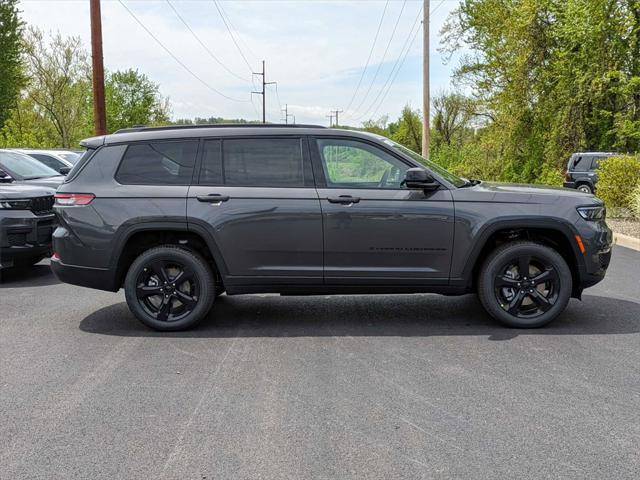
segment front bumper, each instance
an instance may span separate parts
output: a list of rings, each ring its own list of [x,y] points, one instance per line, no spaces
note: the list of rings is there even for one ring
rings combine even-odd
[[[582,229],[580,233],[586,248],[584,255],[585,265],[585,270],[582,276],[580,284],[581,288],[587,288],[594,285],[604,279],[611,260],[613,239],[613,234],[604,220],[599,222],[587,222],[592,228],[588,230]]]
[[[0,218],[0,268],[5,268],[30,264],[34,259],[48,255],[51,250],[51,243],[52,233],[56,225],[55,215],[51,214],[39,216],[27,210],[2,211]]]

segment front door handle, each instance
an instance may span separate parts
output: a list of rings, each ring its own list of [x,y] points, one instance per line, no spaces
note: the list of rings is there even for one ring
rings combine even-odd
[[[360,202],[360,198],[359,197],[355,197],[348,195],[342,195],[338,197],[326,197],[330,204],[331,203],[338,204],[349,205]]]
[[[224,202],[228,201],[230,197],[228,195],[214,194],[210,194],[208,195],[200,195],[196,197],[199,202],[208,203],[217,203]]]

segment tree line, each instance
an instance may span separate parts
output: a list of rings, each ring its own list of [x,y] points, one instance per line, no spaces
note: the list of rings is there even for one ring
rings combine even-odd
[[[25,25],[20,19],[16,0],[3,0],[0,4],[0,108],[0,147],[62,148],[77,148],[80,140],[93,135],[92,89],[90,55],[78,37],[66,37],[59,33],[47,34],[38,28]],[[139,124],[163,124],[169,121],[170,108],[168,99],[160,94],[159,86],[138,70],[129,69],[121,71],[106,71],[105,76],[105,91],[107,124],[109,132]]]
[[[559,183],[570,154],[577,151],[614,151],[622,153],[637,153],[640,147],[640,0],[463,0],[447,21],[441,33],[441,49],[446,55],[462,50],[466,52],[455,70],[450,91],[439,94],[433,101],[431,130],[433,139],[432,158],[464,176],[509,181]],[[420,112],[406,107],[399,120],[387,125],[385,118],[368,122],[367,129],[395,136],[397,141],[411,141],[411,147],[420,151]]]

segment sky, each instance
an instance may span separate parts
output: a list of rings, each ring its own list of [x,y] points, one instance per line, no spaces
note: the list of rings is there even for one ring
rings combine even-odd
[[[256,120],[261,118],[262,97],[250,93],[261,89],[261,76],[251,74],[261,71],[261,60],[266,61],[266,80],[278,84],[266,86],[266,121],[282,123],[281,109],[286,105],[297,123],[328,124],[330,110],[340,109],[340,124],[360,125],[362,121],[387,115],[394,121],[406,104],[419,109],[422,103],[422,39],[420,23],[422,0],[187,0],[102,0],[104,65],[107,70],[137,69],[159,84],[161,93],[170,98],[171,118],[218,117]],[[81,38],[86,48],[90,49],[89,1],[85,0],[22,0],[19,6],[24,21],[52,33],[58,31]],[[439,50],[440,28],[459,2],[455,0],[431,0],[430,47],[431,94],[452,89],[451,74],[458,62],[459,54],[446,62]]]

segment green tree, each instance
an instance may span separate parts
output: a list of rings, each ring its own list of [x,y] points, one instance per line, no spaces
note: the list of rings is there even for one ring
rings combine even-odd
[[[0,129],[4,126],[19,98],[20,90],[24,83],[21,59],[21,43],[22,23],[18,17],[17,0],[1,0],[0,5]]]
[[[63,37],[59,32],[46,42],[42,31],[32,27],[27,30],[25,38],[25,58],[26,70],[29,80],[26,90],[27,98],[32,102],[36,113],[51,123],[56,134],[56,145],[65,148],[75,147],[80,139],[91,134],[89,108],[91,101],[90,68],[87,53],[83,48],[80,39],[76,37]]]
[[[640,148],[640,14],[640,2],[633,0],[463,0],[459,8],[452,14],[443,30],[444,50],[452,52],[463,46],[471,48],[472,53],[464,56],[456,72],[457,81],[470,87],[492,120],[487,126],[489,131],[485,137],[499,143],[494,150],[501,180],[533,181],[557,177],[557,173],[563,168],[570,153],[580,150],[610,150],[635,151]]]
[[[160,93],[158,85],[154,83],[144,74],[140,73],[136,70],[130,69],[125,71],[118,71],[108,74],[105,84],[105,95],[107,119],[107,127],[110,132],[135,125],[156,125],[169,123],[169,106],[168,99],[163,97]]]

